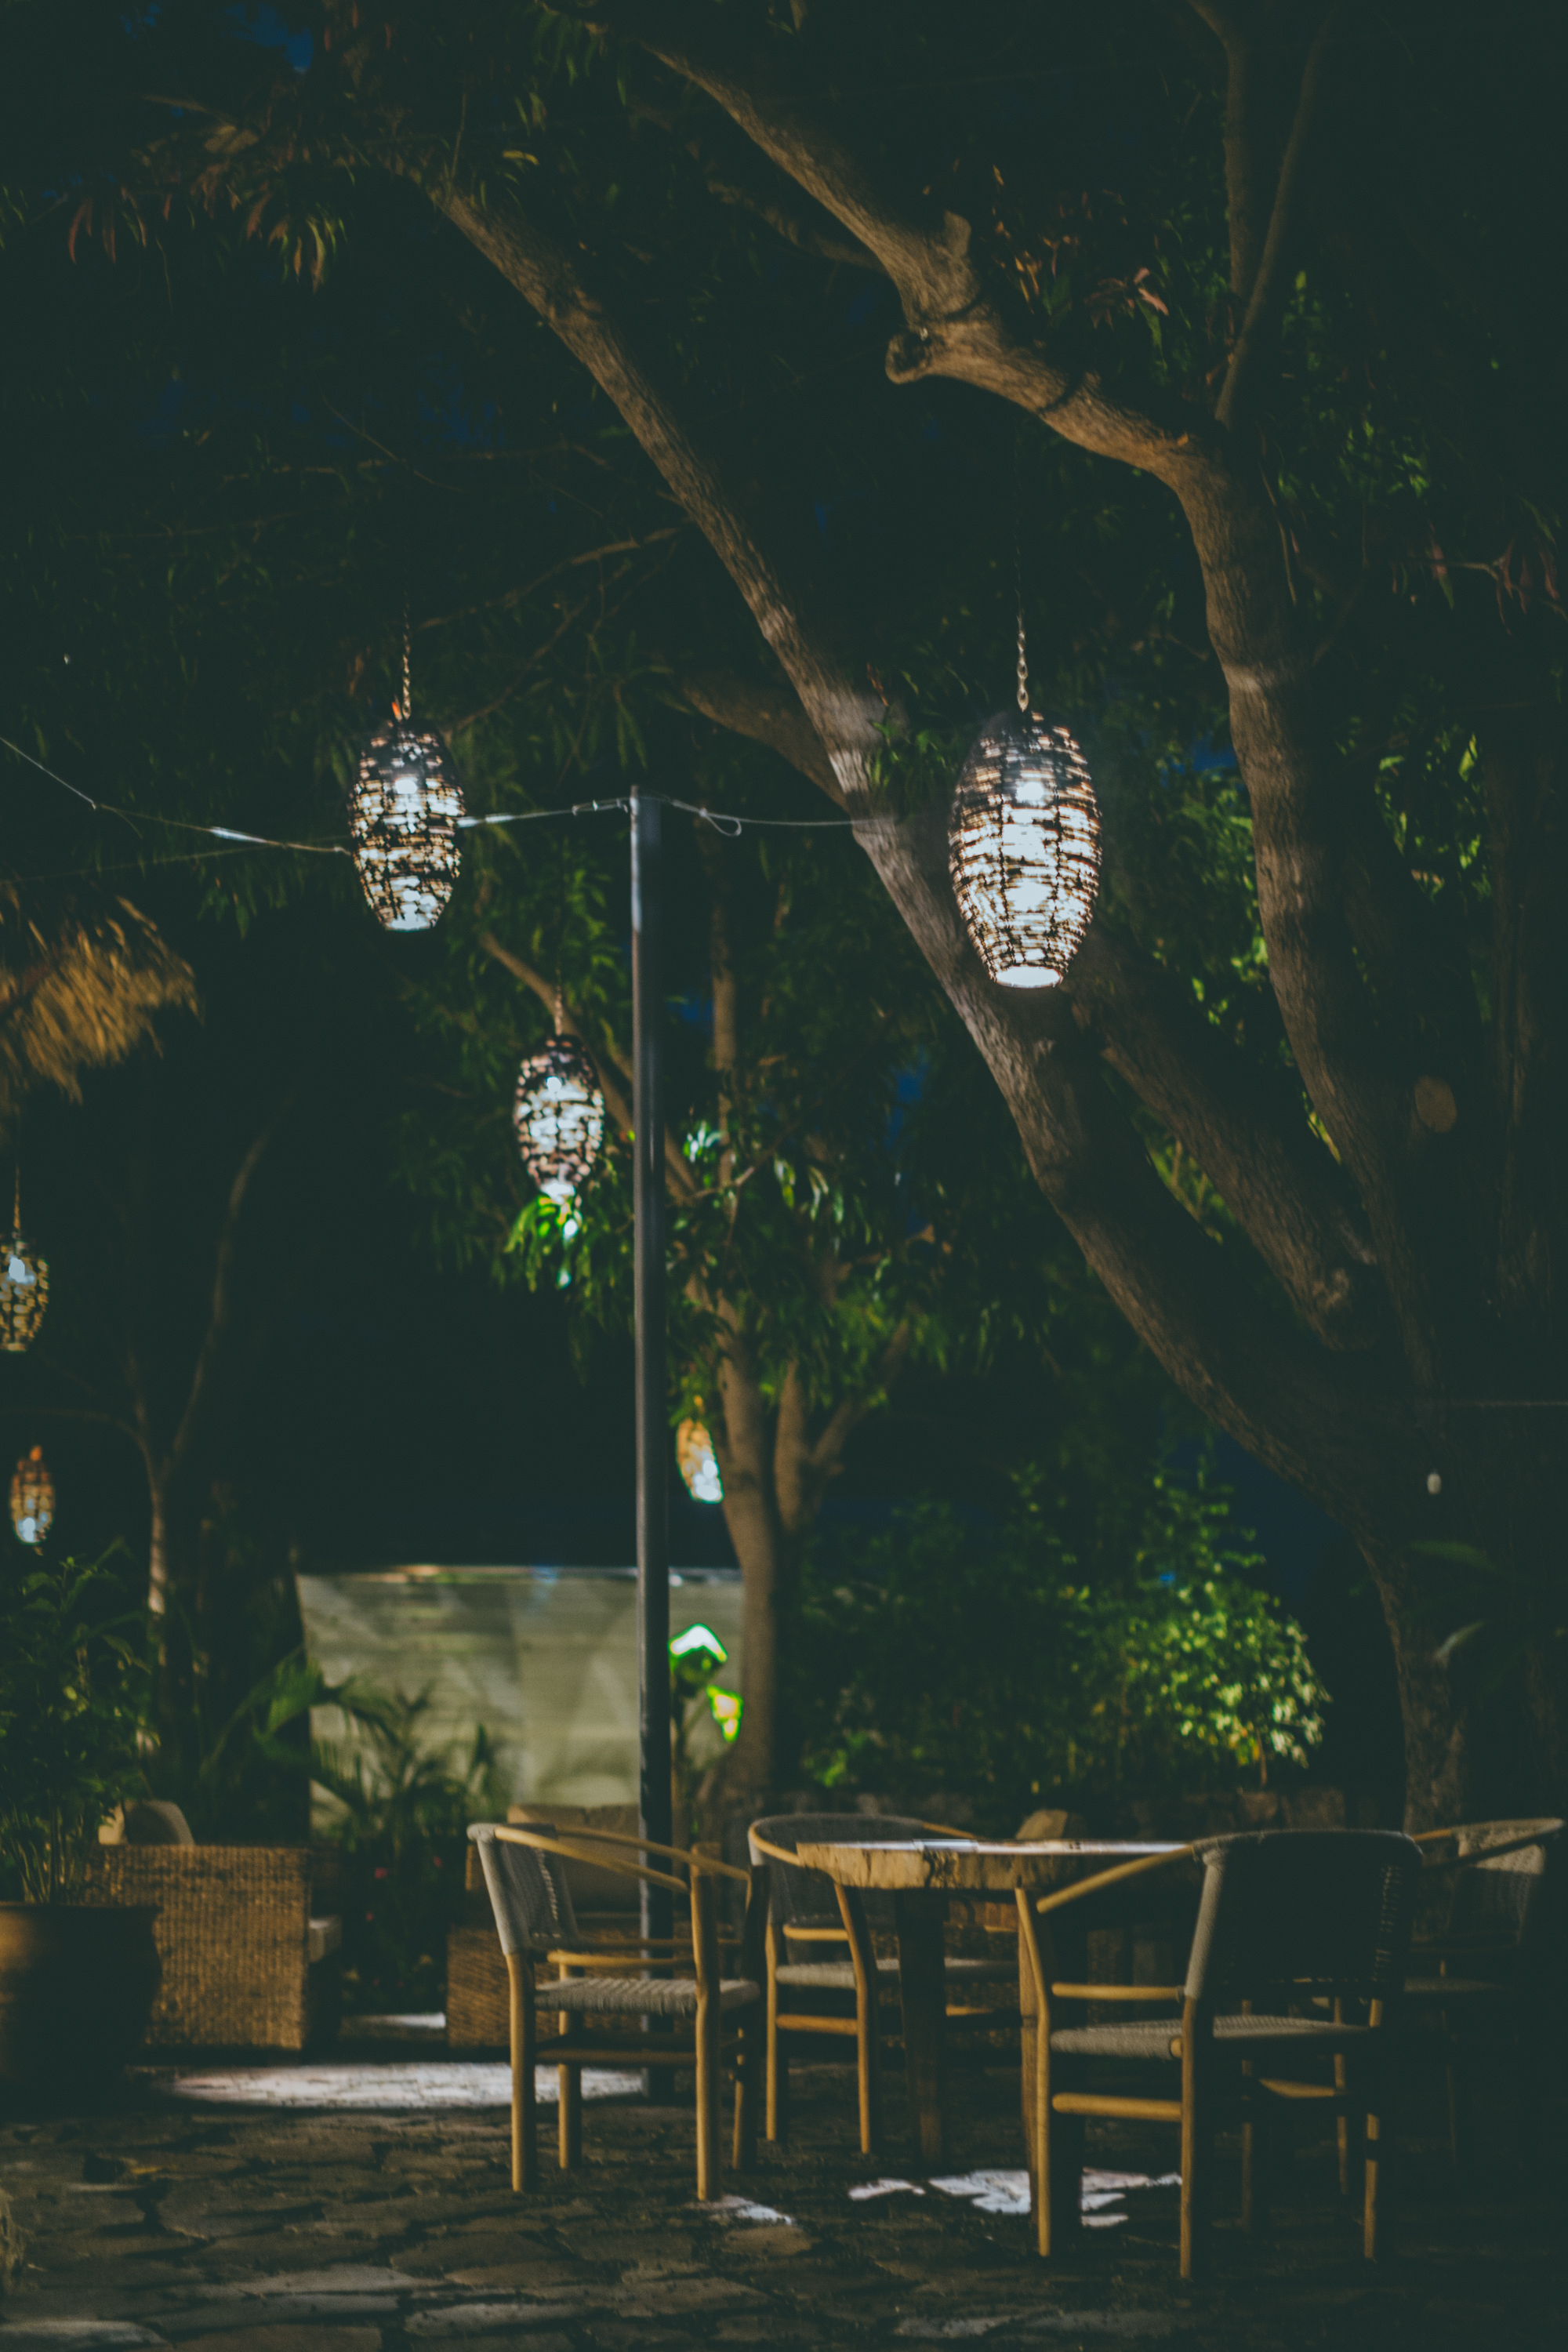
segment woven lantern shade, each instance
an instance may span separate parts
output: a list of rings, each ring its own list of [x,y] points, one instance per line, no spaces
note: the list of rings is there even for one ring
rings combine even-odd
[[[55,1493],[51,1478],[44,1461],[40,1446],[36,1446],[17,1463],[11,1484],[10,1508],[13,1526],[18,1539],[28,1546],[40,1546],[47,1533],[55,1514]]]
[[[519,1073],[512,1116],[523,1160],[542,1192],[564,1211],[579,1196],[598,1155],[604,1130],[604,1100],[590,1057],[574,1039],[556,1034],[541,1052],[524,1061]]]
[[[950,872],[960,909],[991,980],[1012,988],[1042,988],[1059,983],[1088,929],[1095,903],[1100,863],[1100,814],[1083,752],[1066,728],[1051,727],[1026,708],[1016,715],[1001,711],[986,722],[962,770],[949,820]]]
[[[456,771],[437,734],[415,729],[405,718],[395,718],[373,732],[363,747],[349,803],[350,831],[356,866],[369,904],[388,930],[409,931],[429,929],[437,922],[451,894],[459,868],[458,824],[465,810]]]
[[[704,1423],[689,1417],[679,1423],[676,1437],[677,1462],[684,1483],[695,1501],[715,1505],[722,1501],[722,1484],[710,1434]]]
[[[0,1346],[9,1352],[23,1352],[37,1333],[47,1307],[48,1286],[48,1265],[25,1238],[20,1224],[18,1176],[12,1233],[0,1243]]]

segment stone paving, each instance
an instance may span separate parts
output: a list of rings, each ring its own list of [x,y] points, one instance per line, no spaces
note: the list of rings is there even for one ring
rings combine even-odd
[[[514,2200],[508,2185],[504,2069],[411,2062],[406,2049],[386,2048],[379,2074],[367,2053],[247,2077],[207,2068],[199,2094],[174,2068],[143,2069],[94,2115],[0,2124],[0,2182],[28,2243],[16,2290],[0,2306],[0,2352],[91,2352],[167,2344],[193,2352],[678,2352],[695,2346],[873,2347],[945,2342],[1069,2347],[1147,2339],[1232,2352],[1329,2347],[1335,2352],[1561,2345],[1568,2265],[1561,2172],[1530,2171],[1506,2152],[1510,2116],[1488,2114],[1484,2159],[1461,2188],[1448,2170],[1434,2110],[1413,2115],[1388,2255],[1373,2269],[1360,2260],[1356,2223],[1338,2203],[1329,2139],[1306,2142],[1287,2163],[1270,2233],[1252,2242],[1222,2217],[1211,2284],[1184,2288],[1175,2273],[1174,2133],[1148,2126],[1091,2126],[1085,2232],[1068,2257],[1046,2266],[1034,2256],[1023,2191],[1016,2073],[959,2078],[948,2169],[935,2180],[914,2168],[891,2074],[887,2148],[875,2164],[857,2154],[852,2082],[838,2067],[802,2069],[789,2147],[769,2150],[715,2208],[695,2203],[690,2109],[649,2107],[626,2078],[605,2078],[585,2108],[584,2168],[571,2177],[549,2168],[537,2196]],[[1221,2217],[1236,2211],[1236,2150],[1223,2147]],[[1552,2102],[1546,2139],[1560,2149],[1563,2106]]]

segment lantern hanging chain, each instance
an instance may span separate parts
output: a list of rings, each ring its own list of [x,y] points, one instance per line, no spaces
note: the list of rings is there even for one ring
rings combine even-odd
[[[411,635],[409,593],[405,583],[403,658],[403,687],[402,717],[405,726],[408,725],[411,719]]]
[[[1017,635],[1017,702],[1020,714],[1026,716],[1029,707],[1023,583],[1021,516],[1017,482],[1018,469],[1016,451],[1014,510],[1015,531],[1015,577]]]
[[[562,978],[562,965],[566,899],[566,837],[563,832],[558,838],[557,931],[555,954],[554,1034],[559,1038],[563,1034],[563,998]]]

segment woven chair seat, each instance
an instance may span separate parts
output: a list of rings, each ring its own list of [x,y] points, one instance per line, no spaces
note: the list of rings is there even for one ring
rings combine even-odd
[[[1404,1990],[1404,2000],[1427,2005],[1481,1999],[1509,1999],[1512,1989],[1502,1981],[1432,1977],[1406,1979]]]
[[[784,1963],[777,1967],[776,1980],[779,1984],[803,1988],[854,1991],[856,1982],[851,1962]],[[947,1983],[1014,1982],[1017,1974],[1016,1960],[951,1958],[944,1962]],[[885,1984],[897,1980],[900,1964],[896,1958],[878,1958],[876,1964],[879,1979]]]
[[[1055,2030],[1049,2038],[1052,2050],[1071,2055],[1144,2060],[1158,2059],[1179,2060],[1183,2053],[1180,2023],[1171,2021]],[[1332,2046],[1370,2034],[1371,2028],[1302,2018],[1237,2013],[1220,2015],[1214,2020],[1214,2041],[1255,2049],[1258,2044],[1281,2045],[1317,2042]]]
[[[692,2019],[698,2012],[698,1987],[695,1979],[592,1975],[536,1987],[535,2009],[575,2015],[655,2016]],[[722,1980],[720,1990],[720,2006],[723,2012],[744,2008],[761,2000],[760,1986],[748,1979]]]
[[[776,1983],[793,1987],[852,1991],[856,1989],[853,1964],[846,1961],[841,1963],[825,1962],[780,1964],[775,1972]],[[879,1979],[884,1982],[896,1981],[900,1970],[897,1958],[879,1958],[875,1963]]]

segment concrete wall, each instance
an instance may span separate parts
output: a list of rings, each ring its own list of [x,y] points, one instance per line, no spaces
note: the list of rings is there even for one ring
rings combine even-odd
[[[384,1573],[300,1577],[299,1590],[309,1651],[334,1682],[356,1674],[384,1688],[430,1696],[429,1743],[464,1756],[480,1722],[499,1746],[510,1799],[590,1804],[636,1802],[637,1790],[637,1696],[634,1575],[630,1570],[411,1567]],[[729,1653],[724,1686],[740,1689],[742,1594],[738,1571],[689,1571],[671,1578],[671,1634],[700,1622],[717,1635]],[[334,1708],[314,1713],[313,1736],[338,1743],[349,1735],[343,1717]]]

